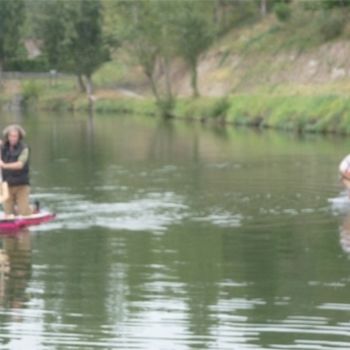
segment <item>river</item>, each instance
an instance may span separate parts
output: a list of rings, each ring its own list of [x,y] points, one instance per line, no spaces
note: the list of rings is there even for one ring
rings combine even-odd
[[[0,235],[0,349],[141,349],[145,350],[220,349],[350,349],[350,201],[346,199],[338,180],[337,167],[341,158],[350,151],[350,139],[343,138],[218,127],[202,124],[177,121],[167,122],[154,118],[117,115],[97,115],[92,118],[85,115],[40,113],[21,115],[2,114],[0,127],[13,120],[24,124],[32,152],[32,199],[40,199],[42,206],[57,212],[57,221],[10,236]]]

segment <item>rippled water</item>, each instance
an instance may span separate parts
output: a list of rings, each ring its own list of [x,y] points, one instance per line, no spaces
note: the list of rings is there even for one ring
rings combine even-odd
[[[304,349],[350,349],[350,201],[339,184],[337,170],[338,161],[350,151],[350,140],[340,138],[315,136],[299,137],[295,135],[240,129],[222,128],[126,116],[45,115],[2,116],[2,125],[16,117],[27,128],[32,151],[33,197],[58,214],[57,221],[14,235],[0,236],[0,349]]]

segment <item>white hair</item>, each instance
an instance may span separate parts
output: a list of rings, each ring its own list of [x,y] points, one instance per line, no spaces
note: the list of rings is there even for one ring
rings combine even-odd
[[[8,136],[10,132],[15,131],[17,131],[20,137],[20,139],[22,139],[26,136],[26,132],[25,131],[20,125],[16,124],[12,124],[8,126],[3,130],[3,135],[6,141],[7,139],[8,141]]]

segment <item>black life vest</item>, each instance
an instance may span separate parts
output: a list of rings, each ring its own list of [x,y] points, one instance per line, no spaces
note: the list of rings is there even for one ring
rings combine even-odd
[[[22,169],[18,170],[13,170],[3,169],[3,181],[7,182],[9,186],[29,185],[29,159],[24,165]],[[11,148],[7,141],[2,147],[1,152],[2,161],[5,163],[12,163],[17,162],[21,153],[25,149],[29,147],[20,141],[16,146]]]

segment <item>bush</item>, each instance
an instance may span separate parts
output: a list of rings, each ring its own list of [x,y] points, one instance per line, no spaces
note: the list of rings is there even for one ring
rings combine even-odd
[[[174,115],[179,118],[196,119],[204,120],[209,119],[225,118],[229,107],[229,102],[226,98],[204,97],[206,98],[186,99],[178,99],[174,109]]]
[[[4,65],[4,69],[5,71],[28,72],[48,72],[50,69],[50,67],[46,57],[44,56],[40,56],[34,59],[20,58],[18,58],[6,61]]]
[[[301,4],[303,9],[305,9],[307,11],[315,11],[320,9],[321,7],[322,9],[322,3],[319,1],[301,0],[300,3]]]
[[[320,33],[322,36],[324,40],[331,40],[341,35],[343,31],[345,24],[345,22],[341,14],[337,13],[330,14],[326,13],[325,12],[319,22],[320,28]]]
[[[21,94],[22,92],[23,103],[26,104],[30,102],[35,102],[39,99],[41,91],[41,89],[39,85],[34,81],[32,80],[25,82],[22,85],[22,89]]]
[[[228,109],[229,107],[229,101],[226,99],[228,98],[221,98],[215,102],[211,110],[211,117],[215,118],[218,117],[225,117]]]
[[[291,16],[291,9],[289,5],[285,3],[277,3],[274,7],[274,12],[276,16],[281,22],[285,22],[288,21]]]
[[[163,117],[168,118],[173,116],[173,112],[175,105],[175,99],[172,97],[167,97],[165,98],[161,98],[161,99],[157,101],[157,105],[159,112]]]

